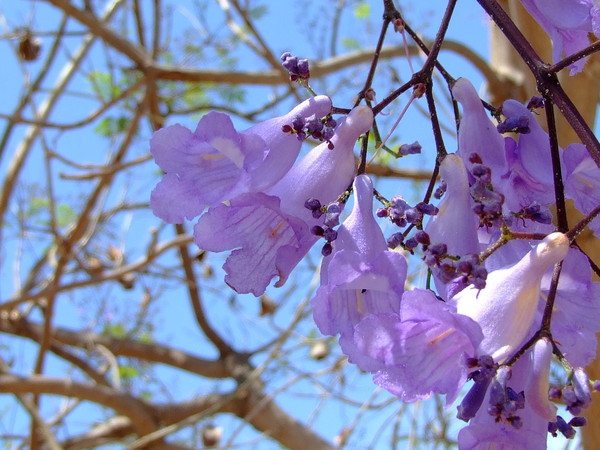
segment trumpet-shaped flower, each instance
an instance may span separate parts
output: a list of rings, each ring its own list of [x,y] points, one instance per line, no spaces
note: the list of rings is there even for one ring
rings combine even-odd
[[[592,271],[588,259],[582,252],[575,248],[571,248],[564,260],[555,299],[551,328],[552,334],[559,348],[570,363],[575,366],[585,366],[590,363],[595,356],[597,343],[596,333],[600,332],[600,305],[597,300],[600,295],[600,283],[592,281]],[[550,289],[552,275],[548,271],[543,278],[541,285],[542,293],[546,293]],[[538,318],[542,316],[546,303],[543,299],[538,306]]]
[[[361,368],[375,372],[374,382],[406,401],[414,401],[427,398],[435,393],[447,394],[447,403],[452,402],[467,378],[467,371],[464,363],[467,357],[473,356],[483,336],[477,323],[467,316],[456,313],[454,307],[438,299],[431,291],[417,289],[403,293],[399,313],[370,314],[360,321],[355,328],[353,352],[349,353],[350,361],[358,360],[358,364]],[[361,361],[370,361],[369,366],[361,366]]]
[[[292,122],[297,117],[304,118],[314,115],[322,117],[328,114],[331,108],[331,100],[325,96],[317,96],[303,102],[286,115],[268,120],[239,133],[235,129],[228,115],[211,111],[200,120],[194,132],[177,124],[158,130],[152,138],[150,146],[156,162],[165,173],[163,178],[152,192],[150,203],[155,215],[170,223],[181,223],[185,219],[192,219],[197,216],[208,206],[213,206],[242,193],[263,191],[278,182],[290,168],[297,157],[301,146],[301,141],[292,134],[282,132],[282,127]]]
[[[471,317],[480,325],[485,337],[479,347],[479,354],[491,355],[495,361],[500,363],[517,350],[527,336],[535,318],[540,296],[540,285],[542,278],[547,270],[566,256],[569,248],[569,239],[563,233],[552,233],[514,265],[489,273],[485,288],[481,290],[469,286],[454,296],[452,300],[456,304],[458,313]]]
[[[459,449],[464,450],[479,450],[488,449],[509,450],[524,449],[541,450],[546,448],[548,421],[536,413],[529,404],[529,394],[526,389],[532,369],[532,361],[527,353],[512,366],[510,379],[506,380],[512,396],[517,401],[508,399],[506,412],[513,410],[515,414],[507,421],[498,419],[497,414],[501,406],[496,403],[497,391],[492,393],[492,386],[487,392],[481,408],[467,426],[460,431],[458,437]],[[524,391],[524,401],[519,394]]]
[[[322,333],[330,335],[342,334],[340,342],[344,351],[348,354],[352,354],[354,327],[365,315],[393,312],[398,312],[405,281],[407,268],[406,261],[401,254],[387,250],[386,242],[373,214],[373,189],[370,179],[365,175],[359,175],[354,182],[354,192],[355,198],[353,210],[338,230],[338,235],[333,245],[333,253],[323,261],[321,272],[321,285],[312,301],[315,321]]]
[[[575,205],[583,214],[587,214],[600,205],[600,169],[591,157],[584,145],[577,143],[569,145],[564,151],[563,156],[565,171],[565,192],[567,197],[574,200]],[[596,217],[588,226],[593,231],[595,235],[600,237],[600,217]]]
[[[550,400],[548,395],[549,389],[550,365],[553,351],[552,343],[546,338],[541,338],[534,346],[532,353],[532,360],[531,371],[528,382],[526,392],[527,401],[531,407],[540,417],[549,422],[556,422],[557,408]]]
[[[535,203],[545,206],[554,203],[553,171],[548,134],[543,130],[531,112],[522,104],[514,100],[508,100],[503,103],[502,112],[507,122],[513,120],[520,119],[527,124],[528,132],[519,134],[517,142],[512,137],[505,140],[507,157],[510,169],[503,177],[505,181],[502,186],[497,186],[505,195],[507,204],[510,210],[516,212]]]
[[[561,59],[585,48],[589,45],[588,33],[592,32],[600,37],[600,5],[594,0],[520,0],[524,7],[545,30],[553,42],[553,57],[555,63]],[[586,61],[586,57],[569,66],[571,75],[581,71]]]
[[[492,170],[492,181],[494,185],[498,184],[500,178],[507,170],[507,163],[504,146],[504,140],[488,116],[474,87],[467,79],[459,78],[455,83],[452,89],[453,97],[463,106],[463,113],[458,132],[458,153],[467,167],[470,168],[470,156],[474,153],[480,155],[483,164]]]
[[[446,245],[447,253],[451,255],[460,256],[475,254],[479,253],[479,245],[477,233],[477,219],[472,209],[473,205],[469,191],[467,171],[461,158],[455,154],[448,154],[440,165],[440,175],[446,186],[446,193],[439,206],[439,212],[431,218],[425,229],[430,238],[431,242],[435,244],[442,243]],[[434,269],[434,278],[438,292],[442,297],[446,298],[446,280],[442,280]]]
[[[326,141],[315,148],[299,162],[275,185],[265,193],[245,194],[231,200],[230,205],[223,204],[210,208],[199,220],[194,229],[194,238],[200,248],[211,251],[233,250],[223,267],[227,274],[224,280],[238,293],[251,293],[258,296],[264,292],[271,279],[278,275],[277,287],[283,285],[292,270],[307,252],[317,239],[309,230],[319,222],[305,206],[307,199],[318,198],[325,204],[334,201],[349,185],[354,174],[354,163],[353,146],[357,138],[371,127],[373,118],[371,108],[360,106],[351,111],[345,119],[341,120],[331,141],[333,150]]]

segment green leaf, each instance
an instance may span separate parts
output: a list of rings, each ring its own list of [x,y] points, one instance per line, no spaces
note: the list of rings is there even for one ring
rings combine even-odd
[[[28,217],[33,217],[39,215],[49,207],[49,200],[46,198],[37,197],[33,197],[30,203],[26,213]]]
[[[114,120],[110,117],[104,117],[96,127],[95,132],[101,136],[106,137],[110,137],[112,134],[112,120]]]
[[[122,323],[115,323],[113,324],[108,324],[106,325],[104,330],[104,334],[118,338],[120,338],[125,337],[127,332],[126,329]]]
[[[354,15],[359,19],[365,19],[369,17],[370,13],[370,6],[368,2],[364,1],[355,6],[354,11]]]
[[[130,380],[138,376],[139,376],[139,372],[135,367],[129,366],[125,366],[121,365],[123,366],[119,366],[119,374],[121,379],[127,381],[125,380]]]
[[[343,38],[341,42],[343,47],[347,50],[356,50],[360,49],[360,45],[358,41],[356,39],[352,38]]]
[[[69,205],[65,204],[61,204],[57,206],[56,217],[56,222],[59,227],[66,227],[72,223],[77,219],[77,214]]]
[[[96,133],[103,137],[111,137],[117,134],[122,133],[126,131],[130,123],[130,119],[125,116],[116,117],[118,118],[108,116],[110,117],[104,117],[95,128]]]

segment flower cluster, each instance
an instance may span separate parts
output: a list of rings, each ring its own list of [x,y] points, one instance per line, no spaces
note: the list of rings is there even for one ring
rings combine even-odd
[[[203,117],[194,132],[175,124],[156,133],[151,142],[152,153],[165,174],[150,198],[155,215],[174,223],[200,216],[194,228],[194,240],[203,251],[231,251],[224,265],[226,283],[239,293],[263,294],[274,277],[276,288],[283,285],[296,265],[319,239],[323,239],[319,286],[311,302],[315,323],[324,335],[338,336],[342,351],[362,370],[371,373],[375,383],[408,402],[443,393],[450,404],[468,382],[473,384],[458,407],[458,418],[469,423],[459,434],[459,445],[465,449],[497,444],[541,448],[548,434],[572,437],[575,427],[585,424],[580,414],[591,402],[590,383],[582,368],[595,356],[595,333],[600,331],[600,284],[592,281],[590,262],[564,232],[555,232],[551,211],[554,205],[553,170],[548,136],[530,111],[540,104],[536,99],[527,105],[509,99],[501,106],[502,118],[499,126],[490,120],[472,84],[459,78],[451,92],[462,108],[457,151],[442,158],[439,169],[442,181],[434,197],[441,200],[434,206],[428,198],[412,206],[398,194],[388,201],[374,191],[372,179],[356,172],[353,150],[356,140],[373,126],[373,110],[359,105],[339,120],[332,120],[330,98],[316,95],[284,115],[238,133],[227,115],[212,112]],[[559,150],[566,196],[585,215],[600,205],[600,170],[580,143]],[[432,276],[436,289],[406,289],[407,253],[419,253]],[[549,376],[553,354],[574,367],[563,388],[549,388]],[[281,59],[293,78],[308,78],[308,64],[286,53]],[[385,218],[400,229],[386,239],[377,220]],[[296,162],[301,146],[308,136],[321,142]],[[558,414],[553,402],[560,399],[573,418],[568,421]],[[552,321],[542,326],[550,296],[553,302]],[[352,207],[345,220],[341,218],[351,185]],[[416,143],[403,146],[402,154],[416,153],[422,148]],[[557,286],[552,271],[561,263],[563,269]],[[596,218],[589,226],[600,237],[600,220]],[[526,231],[528,239],[505,238]],[[373,213],[375,196],[383,205]],[[488,251],[500,239],[509,242]]]

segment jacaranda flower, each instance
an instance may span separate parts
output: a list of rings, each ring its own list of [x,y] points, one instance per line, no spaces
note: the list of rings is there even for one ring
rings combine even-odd
[[[592,282],[592,269],[586,256],[576,248],[570,248],[564,260],[556,294],[551,325],[552,335],[559,348],[571,365],[576,366],[586,366],[595,358],[597,342],[596,333],[600,332],[600,305],[597,300],[600,294],[600,282]],[[542,279],[541,288],[544,297],[546,296],[551,284],[552,273],[548,271]],[[546,302],[541,298],[538,307],[538,318],[541,319]]]
[[[532,362],[528,352],[516,362],[510,369],[510,376],[504,378],[504,387],[497,384],[494,390],[492,386],[488,389],[482,405],[474,418],[470,421],[468,426],[459,431],[458,442],[460,450],[482,450],[487,449],[510,450],[524,449],[539,450],[546,449],[546,444],[548,433],[548,421],[533,410],[529,402],[529,395],[527,389],[532,369]],[[503,394],[501,389],[505,389]]]
[[[331,139],[332,149],[326,141],[316,147],[300,161],[275,185],[265,193],[243,194],[232,199],[229,204],[223,204],[210,208],[199,220],[194,229],[194,239],[201,249],[217,252],[233,250],[223,266],[227,274],[224,281],[239,293],[251,293],[258,296],[264,292],[271,279],[278,275],[277,287],[283,285],[292,270],[307,252],[317,239],[309,230],[320,222],[304,205],[309,198],[319,198],[323,204],[331,203],[349,186],[355,173],[353,147],[357,138],[372,126],[373,116],[371,109],[365,106],[360,106],[353,109],[347,117],[339,121],[335,134]]]
[[[477,220],[472,208],[473,204],[469,191],[468,176],[462,159],[457,154],[448,154],[440,164],[440,175],[446,186],[446,192],[439,206],[439,211],[437,215],[431,217],[425,228],[433,244],[445,243],[448,255],[463,256],[479,253],[479,243],[477,233]],[[446,288],[447,280],[442,280],[434,269],[433,274],[438,292],[443,298],[447,297]]]
[[[447,404],[452,402],[467,379],[466,358],[474,356],[483,336],[477,323],[465,315],[457,314],[453,306],[439,300],[431,291],[416,289],[403,293],[398,313],[369,314],[356,325],[354,334],[355,350],[349,354],[351,361],[357,360],[360,368],[374,372],[374,382],[399,397],[404,401],[414,401],[427,398],[435,393],[447,395]],[[361,366],[360,361],[371,361],[368,366]]]
[[[338,236],[333,245],[333,253],[324,260],[321,271],[321,285],[312,301],[314,320],[323,334],[332,335],[341,334],[340,342],[345,353],[349,354],[351,361],[363,366],[362,355],[354,351],[354,327],[364,317],[371,314],[398,312],[403,291],[407,268],[405,259],[400,253],[388,251],[384,237],[373,215],[373,187],[369,178],[365,174],[356,178],[354,182],[354,209],[338,230]]]
[[[507,171],[507,164],[504,147],[504,140],[488,116],[474,87],[467,79],[459,78],[452,88],[453,97],[463,106],[463,112],[458,131],[458,153],[469,170],[471,166],[469,159],[473,153],[479,154],[483,164],[492,170],[492,181],[495,186],[502,175]]]
[[[553,42],[553,58],[555,63],[561,59],[587,47],[590,43],[588,33],[592,32],[600,37],[600,6],[596,0],[520,0],[524,7],[545,30]],[[582,71],[587,58],[583,58],[569,66],[571,75]]]
[[[540,297],[540,285],[542,278],[547,270],[565,257],[569,249],[569,240],[563,233],[553,233],[548,236],[518,262],[512,266],[492,271],[488,275],[485,289],[479,290],[471,285],[454,296],[452,300],[456,304],[458,312],[474,319],[480,326],[485,337],[480,345],[478,354],[491,355],[495,361],[501,363],[519,349],[529,332],[534,320]]]
[[[507,206],[511,211],[516,212],[534,203],[546,206],[554,203],[554,188],[553,171],[548,133],[543,130],[532,113],[522,104],[514,100],[508,100],[503,103],[502,112],[507,122],[511,120],[520,119],[527,123],[528,132],[519,134],[517,141],[510,137],[505,139],[506,152],[510,169],[502,176],[504,183],[500,186],[494,186],[505,195]]]
[[[583,144],[578,143],[574,143],[565,148],[563,154],[563,158],[565,169],[565,191],[566,197],[574,200],[575,205],[580,212],[587,214],[600,205],[600,169],[591,157]],[[593,231],[596,236],[600,237],[600,217],[596,217],[588,226]]]
[[[155,215],[170,223],[181,223],[185,219],[192,219],[197,216],[208,206],[213,206],[243,193],[263,191],[278,182],[294,163],[300,150],[301,142],[293,135],[282,132],[282,127],[292,122],[297,117],[305,118],[314,115],[321,118],[330,112],[331,100],[326,96],[317,96],[303,102],[287,114],[258,124],[243,132],[237,132],[229,116],[218,112],[210,112],[200,120],[194,132],[178,124],[161,129],[153,135],[150,146],[156,162],[165,173],[163,178],[152,192],[150,203]]]

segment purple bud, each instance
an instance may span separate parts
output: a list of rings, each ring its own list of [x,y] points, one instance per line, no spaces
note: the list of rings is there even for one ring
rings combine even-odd
[[[411,144],[404,144],[399,147],[399,154],[401,155],[420,154],[422,149],[421,144],[420,146],[419,142],[416,141]]]
[[[548,396],[550,400],[558,401],[561,400],[562,396],[562,390],[556,387],[551,387],[548,392]]]
[[[316,225],[311,228],[311,232],[313,235],[320,236],[324,236],[324,230],[321,226],[317,225]]]
[[[528,103],[526,107],[531,110],[533,109],[542,108],[544,107],[544,99],[541,97],[537,96],[533,96],[529,102]]]
[[[305,120],[303,117],[299,116],[296,116],[292,122],[292,126],[295,130],[299,132],[300,131],[305,127]]]
[[[572,381],[574,389],[577,399],[580,403],[582,408],[588,407],[592,400],[589,381],[588,377],[584,369],[580,367],[575,368]]]
[[[390,236],[387,240],[387,246],[392,249],[393,249],[400,245],[404,242],[404,237],[402,233],[398,232]]]
[[[430,240],[429,235],[424,231],[420,230],[415,233],[414,237],[418,243],[419,243],[423,245],[428,245],[430,244]]]
[[[377,217],[381,218],[386,217],[387,217],[389,213],[388,209],[384,208],[378,208],[376,212]]]
[[[436,206],[427,203],[421,202],[416,205],[416,207],[422,214],[429,215],[433,216],[438,214],[439,210]]]
[[[418,246],[418,244],[417,240],[413,237],[412,237],[405,241],[405,245],[407,248],[412,250]]]
[[[309,63],[307,59],[299,59],[297,65],[297,71],[300,78],[306,79],[310,78],[310,76]]]
[[[324,128],[323,132],[322,133],[322,137],[325,141],[329,141],[334,135],[335,134],[335,130],[332,128]]]
[[[331,241],[332,241],[336,240],[337,236],[337,231],[331,228],[329,228],[325,230],[323,236],[326,240]]]
[[[474,417],[482,405],[486,392],[491,380],[487,379],[482,382],[476,382],[466,394],[458,408],[457,418],[466,422],[467,422]]]
[[[333,203],[327,206],[327,210],[325,216],[324,224],[329,227],[334,227],[339,225],[339,217],[343,207],[338,203]]]
[[[321,204],[319,200],[315,198],[311,197],[305,201],[304,207],[312,211],[317,210],[321,208]]]
[[[561,416],[557,416],[556,426],[557,426],[558,431],[559,431],[568,439],[570,439],[574,437],[576,433],[572,426],[567,423]]]
[[[298,58],[294,56],[288,56],[282,63],[283,67],[292,75],[298,75]]]
[[[408,223],[415,224],[419,223],[422,219],[423,218],[423,214],[416,208],[408,208],[405,212],[406,220]]]
[[[467,275],[471,273],[473,266],[470,261],[462,261],[462,260],[458,262],[456,267],[458,271],[463,273]]]
[[[496,375],[493,380],[490,387],[490,404],[494,405],[499,404],[503,404],[506,400],[506,384],[511,375],[511,371],[510,367],[506,366],[501,366],[497,371]]]
[[[445,181],[442,181],[439,186],[435,191],[434,194],[434,198],[439,199],[441,198],[446,191],[447,187],[447,185]]]
[[[323,128],[323,124],[321,120],[315,117],[317,116],[313,115],[311,117],[306,120],[306,127],[310,134],[311,133],[320,132]]]
[[[481,156],[477,153],[471,153],[469,156],[469,162],[471,162],[473,164],[481,164],[482,162]]]
[[[323,256],[329,256],[332,252],[332,246],[330,242],[326,242],[323,246],[321,250],[322,257]]]
[[[431,245],[428,248],[428,252],[434,255],[438,256],[442,256],[447,254],[448,248],[447,250],[447,245],[443,243],[439,243]]]
[[[569,425],[570,425],[573,427],[581,427],[587,425],[587,421],[585,417],[574,417],[569,421]]]

